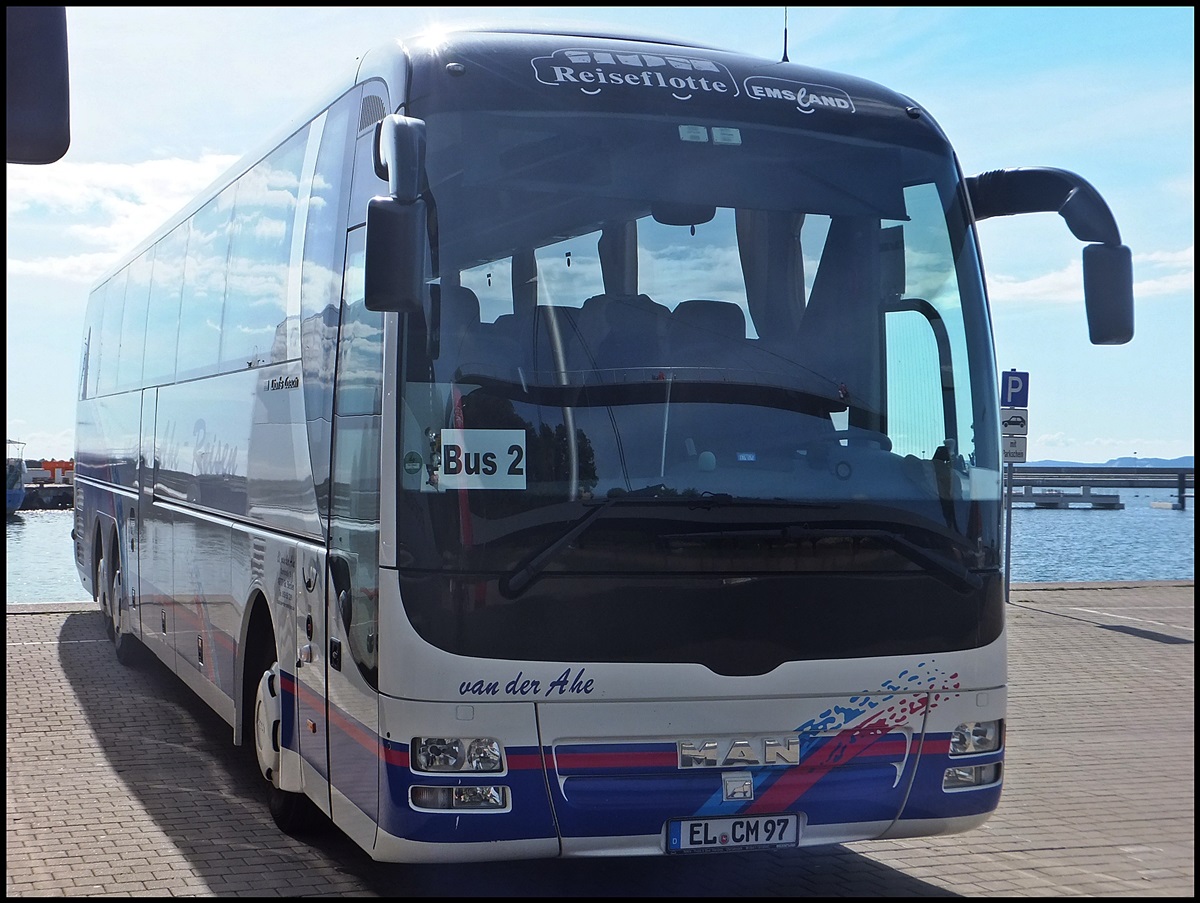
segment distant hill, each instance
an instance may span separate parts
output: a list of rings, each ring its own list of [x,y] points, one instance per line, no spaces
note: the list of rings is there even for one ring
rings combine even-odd
[[[1170,459],[1136,457],[1126,456],[1108,460],[1102,464],[1071,461],[1047,460],[1032,461],[1018,466],[1037,467],[1056,467],[1073,466],[1094,467],[1098,466],[1121,467],[1167,467],[1194,468],[1194,456],[1186,456]]]

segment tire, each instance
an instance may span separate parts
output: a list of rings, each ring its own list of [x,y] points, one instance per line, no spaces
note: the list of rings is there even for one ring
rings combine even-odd
[[[289,835],[307,834],[316,826],[319,810],[304,794],[282,790],[277,786],[281,757],[280,739],[281,721],[281,694],[278,661],[274,661],[260,675],[255,696],[252,732],[256,758],[260,771],[267,782],[267,798],[269,811],[278,828]]]
[[[138,664],[142,647],[139,639],[131,632],[129,623],[130,611],[127,601],[122,572],[119,568],[113,578],[113,591],[111,605],[113,610],[112,623],[112,634],[116,657],[119,663],[128,667]]]
[[[97,565],[95,581],[96,591],[96,598],[103,616],[105,631],[110,640],[115,640],[114,619],[112,609],[112,587],[109,575],[109,568],[107,559],[102,557]]]

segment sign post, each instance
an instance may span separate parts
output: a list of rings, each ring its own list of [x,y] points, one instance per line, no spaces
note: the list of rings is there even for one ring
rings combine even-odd
[[[1013,475],[1013,464],[1025,462],[1027,449],[1029,376],[1028,372],[1010,370],[1001,374],[1001,450],[1002,460],[1005,465],[1005,485],[1003,491],[1005,502],[1005,602],[1009,597],[1011,562],[1011,542]]]

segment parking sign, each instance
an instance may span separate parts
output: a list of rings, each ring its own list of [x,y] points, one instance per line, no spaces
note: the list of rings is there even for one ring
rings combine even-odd
[[[1029,373],[1015,370],[1001,372],[1001,408],[1028,408]]]

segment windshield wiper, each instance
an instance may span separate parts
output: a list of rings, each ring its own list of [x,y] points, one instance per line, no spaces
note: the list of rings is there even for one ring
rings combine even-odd
[[[876,539],[915,563],[932,569],[934,575],[958,591],[979,590],[983,585],[982,578],[957,561],[913,542],[897,530],[871,527],[856,528],[812,527],[806,526],[784,525],[775,528],[697,532],[664,536],[664,539],[691,539],[743,537],[755,536],[774,537],[792,540],[833,538]]]
[[[461,386],[475,386],[491,395],[551,407],[579,408],[671,403],[702,403],[735,405],[751,403],[755,405],[817,416],[828,416],[830,412],[846,410],[846,401],[824,392],[802,387],[788,387],[734,380],[713,381],[651,378],[626,382],[592,382],[552,384],[512,380],[481,373],[464,372],[455,374],[455,382]]]
[[[610,495],[601,501],[592,503],[592,507],[568,527],[567,531],[530,556],[509,574],[500,580],[499,589],[506,598],[514,598],[522,593],[556,556],[570,545],[593,524],[603,511],[616,505],[668,505],[693,509],[706,509],[745,504],[752,507],[773,506],[812,509],[831,509],[839,506],[825,503],[801,503],[785,500],[742,499],[727,493],[682,494],[660,483],[629,491],[612,490]]]
[[[601,512],[614,505],[624,502],[643,502],[656,499],[671,492],[662,484],[657,484],[609,496],[588,510],[570,526],[566,532],[528,558],[512,572],[500,581],[499,589],[506,598],[513,598],[520,594],[559,552],[567,547],[588,528]]]
[[[913,542],[897,531],[882,529],[847,529],[841,530],[804,531],[825,536],[844,536],[854,538],[871,538],[878,539],[915,563],[932,569],[933,574],[953,588],[961,592],[980,589],[983,585],[983,579],[957,561]]]

